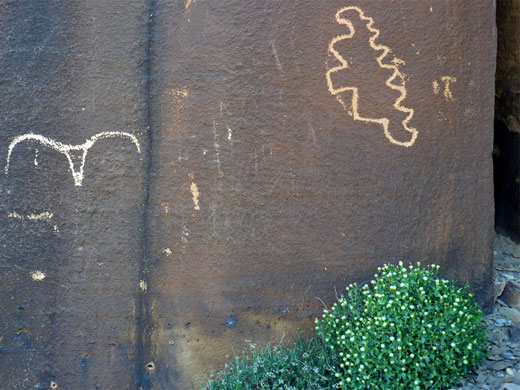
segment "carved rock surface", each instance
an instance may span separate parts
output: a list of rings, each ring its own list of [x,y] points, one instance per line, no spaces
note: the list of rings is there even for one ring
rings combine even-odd
[[[4,1],[0,6],[0,109],[0,242],[2,250],[0,260],[0,383],[8,389],[49,388],[53,383],[60,389],[189,389],[223,364],[227,355],[251,344],[288,341],[297,329],[309,330],[323,306],[317,298],[329,303],[350,283],[368,281],[380,265],[401,260],[440,264],[443,276],[469,284],[485,308],[493,301],[492,268],[493,218],[492,163],[495,53],[494,0],[410,2],[342,1],[127,1],[64,2]],[[29,134],[33,135],[14,145],[15,138]]]

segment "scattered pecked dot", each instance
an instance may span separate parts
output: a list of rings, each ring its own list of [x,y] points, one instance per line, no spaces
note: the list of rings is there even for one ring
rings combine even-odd
[[[35,281],[42,281],[45,279],[46,275],[42,272],[38,270],[31,272],[31,278]]]

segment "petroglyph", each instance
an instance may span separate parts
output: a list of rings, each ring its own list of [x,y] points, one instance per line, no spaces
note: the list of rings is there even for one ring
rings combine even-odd
[[[196,2],[196,0],[186,0],[185,3],[185,16],[184,16],[187,22],[189,22],[191,21],[189,17],[188,16],[191,10],[190,7],[192,4]]]
[[[76,186],[82,186],[82,182],[84,177],[84,167],[87,154],[89,150],[94,144],[99,139],[120,137],[129,139],[136,147],[139,154],[140,152],[140,144],[135,136],[126,132],[108,131],[99,133],[86,140],[83,144],[77,145],[67,145],[38,134],[29,133],[14,137],[8,148],[7,163],[5,169],[5,174],[9,174],[10,159],[14,148],[20,143],[26,141],[36,141],[43,145],[53,149],[65,155],[69,163],[69,168],[72,174]],[[80,154],[74,154],[74,152],[79,150]]]
[[[445,86],[443,94],[446,100],[451,100],[453,99],[453,95],[451,90],[450,88],[451,84],[456,82],[458,80],[454,77],[448,76],[443,76],[442,78],[441,76],[441,81],[445,83]]]
[[[434,94],[438,94],[440,91],[439,82],[438,84],[437,80],[434,80],[432,84]]]
[[[399,70],[398,66],[405,63],[403,60],[394,57],[389,63],[384,63],[383,60],[392,50],[388,47],[375,42],[381,32],[373,26],[374,22],[372,18],[365,16],[364,12],[359,8],[354,6],[348,6],[338,10],[335,17],[337,23],[344,25],[348,28],[349,32],[346,34],[335,36],[329,43],[328,50],[340,64],[330,69],[326,73],[326,78],[329,91],[352,117],[355,120],[371,123],[375,123],[381,126],[387,139],[393,144],[406,147],[412,146],[417,138],[418,132],[415,128],[409,127],[409,122],[412,118],[415,111],[400,104],[406,98],[407,94],[404,75]],[[351,39],[356,33],[354,26],[351,20],[342,15],[349,11],[353,11],[358,14],[359,19],[366,22],[366,28],[371,32],[368,42],[372,49],[381,53],[376,60],[380,68],[387,69],[392,71],[392,75],[386,80],[385,85],[391,89],[399,92],[400,96],[395,101],[392,105],[394,109],[408,115],[402,121],[402,126],[409,134],[409,139],[406,141],[399,141],[392,135],[389,129],[390,123],[390,119],[385,117],[378,118],[363,116],[359,113],[359,88],[356,86],[337,86],[333,85],[331,75],[341,70],[348,69],[350,65],[335,47],[337,43],[346,39]],[[340,93],[347,91],[352,92],[352,100],[348,105],[340,95]]]
[[[44,212],[37,214],[35,214],[31,213],[26,215],[21,215],[16,212],[9,212],[8,215],[9,218],[17,219],[22,220],[31,220],[35,221],[42,220],[49,220],[53,218],[53,213],[49,212]]]
[[[454,99],[453,98],[453,94],[451,90],[450,86],[458,80],[454,77],[450,76],[444,76],[440,78],[440,80],[444,85],[443,95],[446,101]],[[439,94],[440,90],[440,86],[438,81],[434,80],[432,84],[433,86],[433,90],[434,94]]]
[[[166,254],[167,258],[168,257],[172,254],[172,252],[170,248],[166,248],[161,251],[165,254]]]
[[[31,272],[31,278],[35,281],[42,281],[45,279],[46,275],[42,272],[38,270],[36,271]]]
[[[188,10],[189,10],[190,5],[196,1],[197,0],[187,0],[185,4],[185,9]]]
[[[189,94],[189,90],[185,87],[184,87],[180,89],[175,89],[168,93],[170,94],[170,95],[175,97],[180,100],[188,96]]]
[[[188,237],[190,233],[189,229],[185,226],[183,226],[183,230],[181,236],[181,241],[185,244],[189,243],[188,242]]]
[[[192,198],[194,205],[194,210],[200,210],[199,200],[200,194],[198,190],[198,188],[195,182],[192,182],[190,188],[190,190],[192,194]]]

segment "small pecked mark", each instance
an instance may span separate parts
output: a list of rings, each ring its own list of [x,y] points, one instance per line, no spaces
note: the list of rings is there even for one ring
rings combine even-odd
[[[37,271],[31,272],[31,278],[35,281],[42,281],[45,279],[46,275],[42,272],[38,270]]]
[[[190,190],[192,194],[192,198],[194,205],[194,210],[200,210],[200,205],[199,201],[200,195],[198,188],[195,182],[192,182],[190,188]]]

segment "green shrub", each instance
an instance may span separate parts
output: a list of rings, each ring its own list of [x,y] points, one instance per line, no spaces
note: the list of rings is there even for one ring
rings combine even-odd
[[[400,262],[399,266],[385,265],[370,286],[351,285],[347,289],[347,298],[341,297],[330,311],[326,309],[321,319],[316,320],[316,330],[330,349],[341,361],[333,373],[343,389],[414,390],[433,389],[445,389],[456,384],[460,377],[470,372],[486,355],[487,334],[482,325],[482,314],[472,294],[468,293],[467,288],[457,288],[453,282],[437,278],[438,266],[431,266],[425,269],[411,266],[407,269]]]
[[[216,375],[212,374],[204,389],[209,390],[255,390],[259,389],[272,390],[319,390],[340,389],[332,382],[338,382],[330,369],[338,363],[331,361],[335,358],[328,353],[327,349],[319,339],[315,339],[304,342],[299,340],[294,346],[289,348],[277,347],[253,348],[241,357],[236,357],[234,362],[226,366],[225,370]]]

